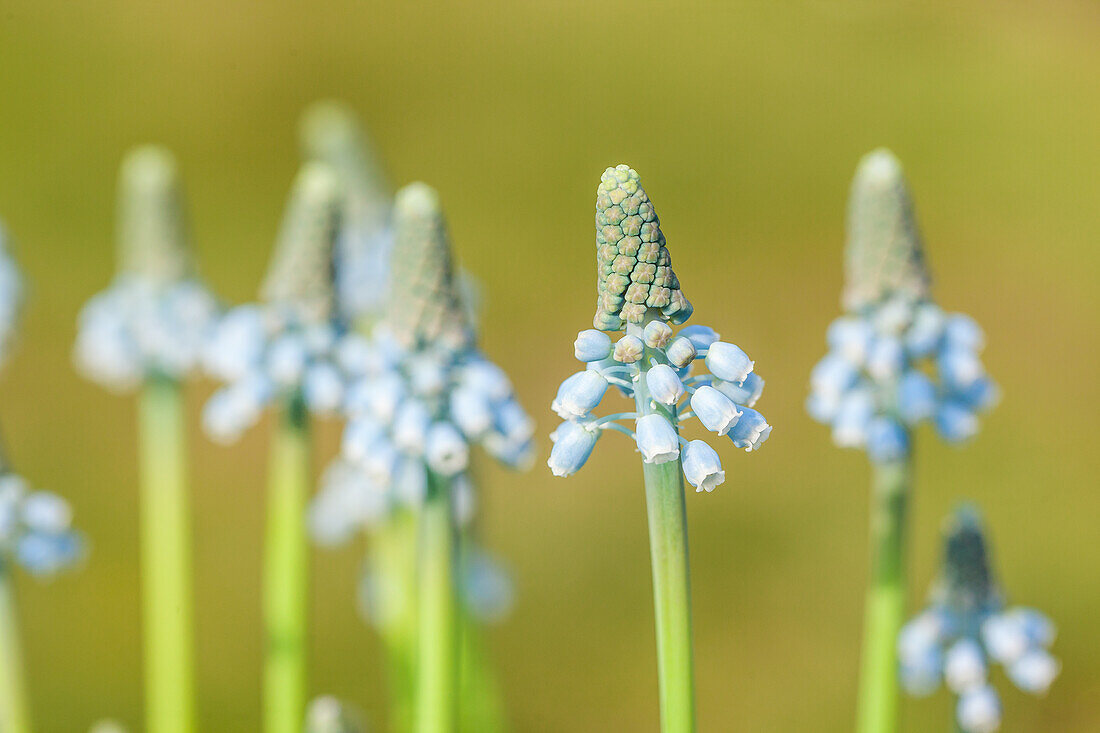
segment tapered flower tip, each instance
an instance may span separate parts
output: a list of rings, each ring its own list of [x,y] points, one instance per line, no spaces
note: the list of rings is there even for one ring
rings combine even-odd
[[[845,258],[846,268],[846,286],[843,298],[845,308],[856,310],[896,294],[920,298],[927,296],[930,285],[930,276],[924,260],[923,247],[908,186],[899,161],[889,150],[878,149],[865,156],[860,162],[851,188],[848,212],[848,235]]]
[[[329,164],[335,169],[353,196],[374,198],[388,201],[390,189],[382,168],[369,138],[351,108],[340,100],[322,100],[310,105],[303,113],[300,124],[300,142],[304,158],[311,160],[318,160]]]
[[[692,307],[680,290],[680,284],[672,269],[670,257],[655,209],[640,182],[638,173],[625,164],[604,170],[597,192],[595,221],[598,276],[598,298],[594,327],[606,331],[623,330],[628,323],[641,324],[649,313],[676,324],[686,321],[692,313]]]
[[[399,190],[395,197],[394,212],[395,239],[391,267],[391,283],[386,312],[386,319],[395,336],[410,345],[434,343],[456,348],[467,346],[472,338],[454,272],[449,238],[438,195],[434,189],[423,183],[412,183]]]
[[[187,235],[182,192],[175,157],[167,149],[153,144],[132,149],[123,159],[119,174],[117,240],[119,269],[123,272],[138,275],[158,283],[172,283],[190,274],[192,264],[187,245]]]
[[[1000,592],[994,580],[986,535],[980,515],[976,508],[964,504],[946,521],[943,532],[944,539],[943,564],[934,592],[935,599],[961,615],[977,612],[1000,602]]]
[[[338,227],[341,190],[335,173],[327,164],[314,161],[304,165],[294,181],[271,262],[260,293],[265,301],[295,310],[302,319],[315,322],[327,319],[332,315],[334,297],[333,278],[333,246]]]

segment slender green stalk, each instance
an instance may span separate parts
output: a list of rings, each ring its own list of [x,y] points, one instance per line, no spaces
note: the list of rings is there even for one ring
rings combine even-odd
[[[899,461],[874,465],[870,527],[872,560],[870,581],[866,599],[863,642],[857,716],[857,733],[894,733],[897,729],[898,687],[897,637],[904,619],[906,594],[905,541],[906,512],[912,475],[911,459],[904,459]]]
[[[274,434],[271,450],[264,566],[263,615],[266,640],[264,676],[263,720],[265,733],[299,733],[302,727],[306,702],[306,658],[308,545],[304,519],[310,484],[310,433],[307,411],[300,398],[293,398],[283,406]]]
[[[25,684],[22,652],[11,568],[9,564],[0,564],[0,730],[4,733],[27,733],[31,730],[29,706]]]
[[[415,711],[417,640],[418,627],[417,574],[418,523],[416,512],[400,511],[371,534],[369,560],[373,576],[380,585],[375,601],[380,606],[372,611],[377,615],[379,631],[386,652],[390,698],[390,730],[394,733],[408,733],[412,730]]]
[[[183,414],[183,396],[179,384],[171,379],[158,377],[149,380],[142,391],[139,407],[141,484],[140,522],[147,730],[151,733],[188,733],[195,728],[194,696],[191,543],[191,516],[187,493],[185,432]]]
[[[507,729],[505,708],[499,681],[487,652],[485,641],[474,619],[467,613],[460,613],[460,691],[459,730],[463,733],[501,733]]]
[[[677,460],[661,464],[643,463],[653,577],[661,718],[662,733],[689,733],[695,730],[693,659],[689,565],[686,510],[681,463]],[[645,379],[646,367],[634,383],[637,412],[641,415],[660,413],[676,425],[675,414],[651,401]]]
[[[418,559],[420,590],[416,709],[415,732],[420,733],[452,733],[457,729],[459,656],[456,591],[457,537],[451,514],[449,483],[443,478],[432,474],[427,498],[421,515]]]

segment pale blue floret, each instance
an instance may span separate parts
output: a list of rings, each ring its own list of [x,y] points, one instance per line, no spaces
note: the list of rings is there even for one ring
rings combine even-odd
[[[554,444],[548,461],[548,465],[555,476],[564,477],[571,475],[580,469],[589,458],[599,436],[599,431],[574,421],[565,421],[550,436]]]
[[[722,342],[715,342],[709,346],[705,359],[705,363],[712,374],[719,379],[741,385],[753,369],[754,365],[745,352],[735,345]]]
[[[731,400],[719,391],[709,386],[701,386],[696,390],[691,399],[690,404],[696,416],[707,429],[720,435],[726,435],[738,422],[742,414]]]
[[[684,473],[689,484],[696,488],[697,492],[705,491],[709,493],[725,481],[725,476],[718,454],[706,441],[695,440],[689,442],[684,448],[682,460]]]
[[[684,394],[684,388],[680,377],[674,369],[664,364],[657,364],[647,371],[645,376],[647,389],[654,400],[664,405],[675,405]]]
[[[937,431],[944,440],[954,443],[966,441],[978,431],[978,421],[975,415],[965,404],[955,401],[948,401],[941,404],[934,415],[934,421]]]
[[[844,394],[839,401],[832,423],[834,442],[841,447],[865,447],[868,431],[875,414],[874,394],[868,388],[856,388]]]
[[[687,338],[692,341],[698,353],[706,352],[710,346],[719,340],[720,336],[714,329],[703,325],[692,325],[682,328],[679,332],[679,336]]]
[[[902,370],[905,364],[905,356],[901,341],[895,336],[880,336],[872,341],[866,358],[865,369],[872,379],[880,381],[895,379]]]
[[[1007,673],[1012,681],[1019,689],[1032,694],[1045,694],[1060,671],[1060,664],[1049,652],[1041,648],[1032,648],[1011,663],[1007,669]]]
[[[426,404],[418,399],[409,399],[402,403],[397,410],[393,421],[392,432],[394,445],[403,452],[415,455],[423,455],[428,431],[432,421],[432,415]]]
[[[915,425],[932,417],[935,413],[937,402],[936,388],[933,382],[922,372],[915,370],[909,370],[899,379],[897,394],[897,409],[899,417],[908,425]]]
[[[6,235],[2,221],[0,223],[0,362],[5,361],[11,351],[20,309],[23,301],[24,290],[21,275],[14,259],[9,253]]]
[[[563,419],[583,418],[589,416],[592,410],[599,405],[608,387],[608,382],[600,373],[590,370],[586,370],[577,373],[565,380],[562,384],[552,405],[552,409]]]
[[[738,385],[734,383],[716,379],[712,380],[711,385],[738,405],[753,407],[762,395],[765,383],[755,372],[748,375],[742,384]]]
[[[443,476],[454,476],[467,469],[469,453],[468,445],[459,431],[453,424],[447,421],[437,421],[432,425],[427,434],[425,448],[425,458],[428,465],[433,471]]]
[[[1002,712],[999,698],[995,690],[990,685],[985,685],[969,690],[960,696],[956,708],[956,717],[960,727],[967,733],[992,733],[1000,727]]]
[[[955,642],[946,652],[944,656],[944,678],[948,688],[957,694],[962,694],[974,688],[982,686],[986,683],[988,672],[983,651],[979,644],[972,638],[965,637]]]
[[[657,414],[651,414],[637,418],[636,425],[637,445],[645,463],[660,464],[673,461],[680,457],[679,442],[677,434],[671,423],[664,416]]]
[[[763,443],[769,438],[773,427],[768,424],[761,413],[748,407],[741,407],[741,417],[731,429],[728,434],[734,445],[739,448],[744,448],[746,452],[751,452],[760,448]]]
[[[923,358],[932,355],[939,347],[943,335],[945,320],[942,310],[933,303],[922,303],[915,310],[912,324],[905,336],[905,345],[908,352],[915,358]]]
[[[895,420],[888,417],[878,417],[871,420],[867,428],[866,448],[868,455],[872,461],[882,463],[900,460],[908,455],[910,447],[908,434],[904,427]]]
[[[472,388],[460,386],[451,393],[450,402],[450,413],[456,424],[467,438],[475,440],[486,434],[493,427],[495,418],[492,403],[488,396]]]
[[[592,329],[580,331],[574,343],[574,355],[581,362],[593,362],[605,359],[610,356],[612,346],[610,337],[606,333]]]

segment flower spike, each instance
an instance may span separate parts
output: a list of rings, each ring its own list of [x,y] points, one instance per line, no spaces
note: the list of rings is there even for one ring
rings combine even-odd
[[[928,297],[931,278],[924,263],[923,247],[909,190],[899,161],[889,150],[878,149],[865,156],[860,162],[851,188],[848,218],[848,240],[845,253],[846,281],[844,304],[849,310],[857,310],[880,301],[887,296],[902,294],[914,299]]]
[[[638,174],[626,165],[605,169],[597,190],[596,211],[596,238],[598,269],[598,298],[594,326],[600,330],[611,331],[624,330],[627,324],[642,324],[649,309],[659,311],[661,318],[676,324],[683,323],[691,315],[692,307],[680,290],[680,284],[671,266],[671,261],[656,212],[640,182]]]
[[[929,606],[902,629],[897,640],[902,685],[913,695],[927,695],[936,689],[942,680],[958,697],[956,720],[964,733],[988,733],[1000,728],[1001,712],[999,697],[989,681],[989,669],[994,662],[1003,665],[1011,681],[1022,691],[1043,695],[1060,672],[1060,663],[1047,651],[1056,636],[1053,624],[1042,614],[1030,608],[1006,606],[1003,594],[993,575],[986,534],[977,510],[963,506],[945,523],[943,559],[940,574],[931,591]]]

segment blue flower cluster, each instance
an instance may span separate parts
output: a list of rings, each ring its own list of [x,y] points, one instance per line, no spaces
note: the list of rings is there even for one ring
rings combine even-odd
[[[985,341],[981,330],[971,318],[960,314],[946,314],[934,303],[897,294],[870,308],[838,318],[830,326],[826,337],[830,351],[815,367],[811,376],[811,391],[806,410],[816,420],[831,426],[835,443],[841,447],[865,448],[872,461],[885,462],[901,459],[910,452],[909,429],[923,421],[932,421],[941,437],[950,442],[961,442],[973,436],[978,428],[976,414],[995,405],[999,390],[986,374],[979,357]]]
[[[988,682],[989,666],[994,662],[1001,664],[1014,684],[1023,691],[1035,694],[1045,693],[1060,671],[1060,663],[1047,651],[1055,637],[1055,628],[1048,618],[1033,609],[1018,607],[1006,609],[997,604],[965,619],[944,606],[934,606],[924,611],[905,626],[899,636],[898,648],[902,686],[913,695],[926,695],[934,691],[942,681],[958,696],[957,719],[961,728],[968,733],[987,733],[999,728],[1001,713],[999,698]]]
[[[63,498],[49,491],[31,490],[25,479],[13,472],[0,472],[0,546],[3,550],[2,562],[10,560],[16,562],[32,574],[42,576],[50,575],[75,563],[82,555],[83,543],[79,535],[71,528],[72,512],[70,506]]]
[[[0,221],[0,362],[4,361],[10,353],[14,339],[19,313],[23,299],[23,285],[19,269],[13,258],[8,252],[7,239],[3,224]]]
[[[694,415],[707,430],[729,438],[735,446],[752,452],[766,442],[772,428],[753,407],[763,391],[764,381],[754,372],[754,364],[740,347],[719,340],[719,335],[707,326],[687,326],[676,335],[668,324],[655,319],[642,328],[633,326],[614,345],[606,332],[592,329],[580,332],[575,342],[575,356],[588,367],[564,380],[550,407],[565,421],[551,435],[554,445],[548,464],[555,476],[570,476],[585,464],[603,430],[611,428],[632,436],[646,463],[660,464],[680,459],[687,480],[698,491],[712,491],[726,479],[717,453],[705,440],[684,441],[678,434],[676,424]],[[647,395],[659,411],[642,416],[635,412],[596,417],[592,413],[612,385],[625,396],[635,398],[637,393]],[[704,362],[710,374],[691,374],[696,360]],[[616,422],[620,419],[635,421],[634,432]]]
[[[351,333],[341,341],[342,366],[352,376],[340,408],[349,421],[344,431],[340,460],[328,469],[312,510],[313,531],[319,539],[335,543],[351,535],[356,528],[383,520],[395,506],[417,506],[427,493],[429,471],[451,480],[457,518],[472,515],[473,492],[466,477],[471,445],[478,444],[497,460],[511,467],[523,467],[532,459],[534,424],[516,399],[508,376],[473,347],[451,348],[435,344],[409,349],[384,326],[378,326],[369,339]]]
[[[80,314],[74,360],[79,371],[87,378],[113,390],[124,391],[137,387],[148,377],[156,375],[182,379],[198,366],[202,350],[219,315],[219,303],[202,283],[191,277],[168,283],[151,280],[137,274],[127,273],[118,276],[109,288],[96,295],[86,303]]]
[[[226,383],[206,404],[202,417],[205,430],[212,439],[224,443],[232,442],[259,420],[265,407],[277,400],[300,395],[311,412],[322,415],[339,415],[349,384],[360,367],[362,345],[346,335],[338,320],[308,320],[300,317],[298,309],[277,304],[247,304],[230,309],[212,329],[201,351],[202,366],[208,374]]]

